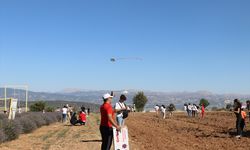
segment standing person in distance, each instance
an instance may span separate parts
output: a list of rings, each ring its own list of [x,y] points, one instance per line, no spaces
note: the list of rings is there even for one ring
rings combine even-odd
[[[241,135],[243,135],[244,129],[246,125],[247,113],[243,110],[245,109],[241,108],[241,115],[242,119],[241,124]]]
[[[187,114],[187,116],[189,116],[188,107],[188,106],[185,102],[184,106],[184,110]]]
[[[160,107],[158,106],[160,105],[156,105],[154,108],[156,112],[156,116],[158,116]]]
[[[204,104],[202,104],[201,109],[201,118],[203,119],[205,115],[205,108]]]
[[[101,150],[110,150],[112,144],[113,138],[113,128],[111,127],[115,127],[119,132],[121,129],[121,127],[117,125],[115,121],[114,120],[114,113],[113,109],[111,105],[113,96],[112,97],[109,93],[103,95],[103,99],[104,103],[102,104],[100,108],[101,118],[100,131],[102,139],[102,143]]]
[[[167,118],[166,117],[166,109],[165,105],[162,105],[161,107],[161,111],[163,119]]]
[[[90,115],[90,108],[87,109],[87,114]]]
[[[126,99],[127,100],[126,96],[122,94],[120,97],[119,103],[118,101],[115,105],[116,117],[117,122],[119,126],[124,126],[125,122],[125,120],[124,120],[127,116],[128,115],[124,113],[128,113],[128,109],[125,103]]]
[[[241,127],[242,120],[241,109],[241,104],[239,100],[237,99],[235,99],[234,102],[234,111],[236,118],[236,124],[237,134],[236,138],[239,139],[240,139],[242,135],[240,134],[242,134]]]
[[[195,117],[196,117],[197,112],[198,110],[196,104],[193,104],[192,109],[192,116]]]
[[[62,109],[62,123],[65,123],[67,120],[67,115],[68,111],[67,106],[64,106]]]
[[[192,106],[189,102],[187,109],[188,109],[188,116],[191,117],[192,115]]]

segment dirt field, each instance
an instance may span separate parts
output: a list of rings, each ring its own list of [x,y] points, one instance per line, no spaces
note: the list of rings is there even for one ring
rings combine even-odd
[[[245,133],[245,137],[240,140],[236,140],[235,135],[235,131],[234,126],[235,120],[234,115],[230,112],[217,112],[215,113],[209,113],[206,118],[202,120],[198,118],[187,118],[184,113],[180,113],[176,114],[173,118],[169,118],[165,120],[160,119],[155,116],[156,115],[151,113],[143,114],[134,114],[134,116],[129,118],[127,122],[129,130],[130,135],[137,145],[140,145],[141,150],[147,149],[162,150],[172,149],[170,150],[182,150],[205,149],[210,150],[227,149],[225,150],[234,149],[250,149],[250,132]],[[249,123],[247,127],[248,131],[250,128]]]
[[[177,150],[210,149],[250,149],[250,134],[248,131],[245,137],[240,140],[236,140],[234,137],[235,130],[233,129],[235,120],[234,115],[229,112],[209,113],[203,121],[197,118],[187,118],[184,113],[177,113],[174,117],[163,120],[156,117],[154,113],[144,113],[130,114],[129,119],[127,119],[126,124],[128,125],[130,137],[130,145],[132,150],[168,150],[166,149]],[[30,134],[21,135],[19,139],[0,145],[0,150],[14,150],[18,149],[27,150],[77,150],[81,149],[86,150],[99,150],[101,144],[100,140],[101,140],[98,128],[98,115],[94,115],[88,118],[89,121],[87,126],[78,126],[74,127],[57,123],[50,126],[43,127]],[[249,124],[246,128],[250,130]]]

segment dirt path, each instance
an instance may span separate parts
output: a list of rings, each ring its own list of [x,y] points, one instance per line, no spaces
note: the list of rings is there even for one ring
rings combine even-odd
[[[25,150],[78,150],[82,149],[87,150],[100,150],[101,142],[98,123],[99,115],[93,115],[88,118],[88,122],[87,126],[72,126],[64,125],[60,123],[58,123],[48,126],[43,127],[38,129],[32,133],[28,134],[24,134],[19,137],[19,139],[9,142],[0,145],[0,149],[3,150],[18,150],[16,149]]]

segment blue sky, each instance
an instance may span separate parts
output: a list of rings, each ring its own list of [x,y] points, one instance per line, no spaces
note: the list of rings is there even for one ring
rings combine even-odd
[[[206,90],[218,93],[238,93],[249,94],[250,86],[250,1],[246,0],[172,0],[115,0],[111,1],[83,0],[70,1],[66,0],[21,0],[0,0],[0,84],[29,84],[31,89],[37,91],[59,91],[65,88],[96,89],[141,89],[157,91],[189,91]],[[143,61],[132,60],[110,63],[110,57],[141,57]]]

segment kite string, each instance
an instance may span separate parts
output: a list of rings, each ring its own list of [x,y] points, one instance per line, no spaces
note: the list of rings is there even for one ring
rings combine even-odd
[[[116,60],[134,60],[132,59],[137,60],[142,60],[142,58],[136,57],[119,57],[121,58],[116,58]]]

